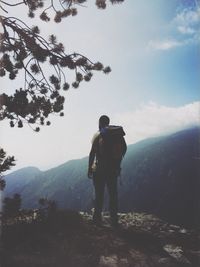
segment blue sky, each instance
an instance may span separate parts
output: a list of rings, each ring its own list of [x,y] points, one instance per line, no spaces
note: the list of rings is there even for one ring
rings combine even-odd
[[[87,7],[79,8],[79,13],[76,17],[64,19],[60,24],[51,23],[45,24],[37,20],[40,25],[41,32],[45,37],[54,32],[59,40],[63,42],[67,51],[72,52],[76,51],[82,53],[95,61],[100,61],[112,67],[112,72],[108,75],[97,73],[90,83],[83,83],[79,89],[71,89],[66,93],[65,114],[64,118],[52,116],[50,119],[52,123],[51,127],[42,128],[40,133],[34,133],[28,126],[21,129],[10,129],[7,122],[1,122],[1,146],[11,155],[15,155],[17,159],[17,165],[15,169],[32,165],[45,169],[56,166],[73,158],[78,158],[87,155],[90,149],[92,136],[97,129],[97,122],[100,115],[105,114],[109,115],[113,124],[121,124],[127,133],[126,138],[128,144],[153,136],[175,131],[199,123],[200,109],[200,92],[199,88],[200,80],[199,46],[200,36],[199,30],[200,18],[200,12],[199,1],[191,0],[175,0],[171,1],[159,0],[126,0],[123,4],[111,6],[109,5],[105,11],[97,10],[93,1],[88,1]],[[11,91],[13,87],[13,82],[3,79],[3,87]],[[25,19],[25,11],[22,7],[14,12]],[[16,90],[21,84],[23,79],[15,80]],[[27,24],[31,25],[36,22],[27,18]]]

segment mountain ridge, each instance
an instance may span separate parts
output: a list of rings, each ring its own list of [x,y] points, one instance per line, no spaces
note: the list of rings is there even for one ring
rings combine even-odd
[[[167,220],[177,223],[186,223],[187,225],[199,221],[199,214],[194,214],[200,201],[198,195],[199,181],[198,176],[200,172],[197,162],[193,157],[199,157],[200,127],[192,127],[192,128],[181,131],[165,136],[150,138],[144,140],[128,146],[128,150],[122,165],[123,186],[119,187],[119,207],[120,211],[125,212],[135,211],[152,213],[162,217]],[[34,208],[38,206],[38,198],[45,197],[56,200],[59,207],[64,208],[69,208],[88,211],[93,207],[94,195],[92,183],[87,177],[87,171],[88,157],[84,157],[76,160],[71,160],[58,166],[45,171],[36,172],[29,181],[23,185],[16,187],[15,182],[10,186],[13,190],[9,190],[9,186],[4,190],[7,196],[19,190],[22,196],[23,203],[23,207],[28,208]],[[106,206],[108,206],[108,196],[106,195]],[[184,215],[186,209],[188,214]],[[6,175],[6,180],[10,180]]]

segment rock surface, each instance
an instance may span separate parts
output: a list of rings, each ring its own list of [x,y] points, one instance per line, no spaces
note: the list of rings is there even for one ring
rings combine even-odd
[[[118,228],[114,228],[110,227],[109,216],[104,215],[103,226],[97,226],[92,223],[92,218],[91,214],[81,213],[83,220],[80,226],[71,230],[69,225],[65,233],[62,230],[46,236],[42,231],[39,236],[28,236],[19,241],[14,240],[7,245],[5,241],[1,267],[48,267],[129,267],[200,267],[200,231],[196,230],[183,229],[179,226],[169,224],[151,215],[135,213],[121,214],[119,220],[120,224]]]

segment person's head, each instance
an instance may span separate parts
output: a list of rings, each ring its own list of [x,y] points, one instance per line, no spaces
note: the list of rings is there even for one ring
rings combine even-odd
[[[102,115],[99,119],[99,129],[103,128],[109,125],[110,121],[109,117],[105,115]]]

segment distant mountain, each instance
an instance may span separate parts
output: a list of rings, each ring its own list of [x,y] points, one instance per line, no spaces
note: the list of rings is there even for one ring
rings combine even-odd
[[[5,177],[6,181],[5,195],[9,196],[12,194],[17,192],[21,194],[22,200],[22,206],[25,208],[34,208],[38,206],[38,202],[39,198],[44,197],[55,200],[60,207],[65,208],[72,208],[78,210],[82,210],[87,209],[86,201],[82,201],[85,199],[90,202],[89,207],[91,207],[91,191],[92,193],[91,181],[86,177],[87,171],[87,166],[88,158],[77,160],[72,160],[55,168],[42,172],[41,171],[34,176],[34,179],[28,178],[29,181],[25,182],[27,176],[27,172],[28,168],[21,169],[10,174]],[[23,181],[19,185],[19,180]],[[8,180],[11,183],[7,183]]]
[[[193,128],[178,132],[169,136],[148,140],[129,147],[128,154],[123,166],[124,171],[123,174],[124,184],[120,190],[120,208],[124,211],[144,211],[153,213],[167,220],[179,224],[192,225],[200,223],[200,134],[200,128]]]
[[[6,195],[12,195],[17,192],[21,194],[26,187],[33,179],[34,181],[36,177],[42,174],[42,173],[38,168],[34,167],[25,167],[27,168],[23,168],[11,173],[10,174],[6,176],[6,186],[5,191]]]
[[[200,188],[200,128],[196,127],[190,129],[184,130],[171,135],[148,139],[129,146],[128,150],[123,162],[122,182],[122,186],[119,186],[119,195],[120,211],[126,212],[135,211],[153,213],[173,223],[182,224],[189,226],[194,225],[200,222],[200,196],[199,192]],[[77,210],[90,210],[93,206],[93,190],[92,181],[87,178],[87,169],[88,157],[82,159],[70,161],[57,167],[44,172],[39,171],[37,168],[27,168],[16,171],[6,176],[7,185],[5,191],[6,195],[10,195],[16,192],[21,194],[23,201],[23,206],[31,208],[37,207],[38,199],[42,197],[46,197],[56,200],[59,206],[63,208],[71,208]]]

